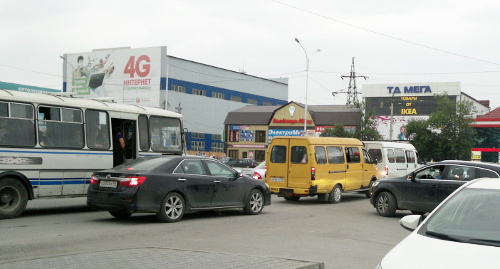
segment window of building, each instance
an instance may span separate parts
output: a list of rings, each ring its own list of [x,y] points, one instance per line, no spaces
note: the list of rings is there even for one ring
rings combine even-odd
[[[238,96],[231,96],[231,100],[230,98],[231,101],[242,102],[242,98]]]
[[[222,140],[222,135],[217,135],[213,134],[212,136],[212,140]]]
[[[255,132],[255,142],[266,142],[266,131],[258,130],[256,131]]]
[[[263,102],[263,105],[266,106],[270,106],[273,104],[269,102]]]
[[[248,104],[252,104],[257,105],[258,104],[257,100],[253,99],[247,98],[247,102]]]
[[[174,91],[179,92],[186,93],[186,88],[182,86],[176,85],[171,85],[171,90]]]
[[[211,145],[211,151],[218,152],[223,152],[224,150],[224,143],[216,142],[212,142]]]
[[[255,160],[259,162],[265,161],[265,150],[255,150]]]
[[[197,139],[205,139],[205,134],[203,133],[194,133],[194,131],[191,135],[192,138]]]
[[[223,93],[213,92],[212,95],[213,98],[224,99],[225,99],[225,95]]]
[[[206,91],[204,90],[197,89],[193,89],[192,92],[193,96],[194,95],[206,96]]]
[[[191,144],[191,150],[196,151],[205,151],[205,142],[203,141],[192,141]]]
[[[229,134],[229,142],[239,142],[239,131],[230,131]]]

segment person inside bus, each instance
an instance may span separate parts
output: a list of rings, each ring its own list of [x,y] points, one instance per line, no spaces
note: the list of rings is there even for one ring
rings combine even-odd
[[[113,144],[114,142],[113,149],[113,156],[114,162],[113,166],[116,166],[121,164],[124,163],[125,142],[122,132],[121,128],[117,128],[115,134],[113,138]]]

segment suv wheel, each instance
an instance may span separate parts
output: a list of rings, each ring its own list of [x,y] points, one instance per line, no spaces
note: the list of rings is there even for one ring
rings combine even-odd
[[[389,192],[382,192],[377,196],[375,201],[377,213],[381,216],[387,217],[392,216],[395,214],[397,208],[396,201],[396,200],[393,194]]]

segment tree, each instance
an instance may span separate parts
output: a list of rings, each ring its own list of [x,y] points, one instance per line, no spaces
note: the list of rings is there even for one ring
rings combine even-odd
[[[474,144],[475,133],[471,125],[473,121],[472,115],[475,111],[471,100],[452,101],[446,93],[441,95],[436,95],[437,111],[431,114],[428,120],[424,121],[410,121],[407,127],[408,133],[415,134],[412,143],[423,157],[427,159],[442,160],[449,159],[470,160],[471,153],[470,151]]]
[[[346,131],[343,125],[339,124],[338,124],[333,128],[326,128],[324,132],[322,133],[321,133],[320,137],[353,137],[353,133],[351,132]]]
[[[374,112],[370,111],[366,112],[364,103],[356,103],[355,106],[360,112],[361,116],[360,121],[360,128],[354,133],[354,137],[355,137],[363,141],[374,141],[381,140],[381,136],[376,127]]]
[[[344,126],[340,124],[335,125],[335,128],[328,128],[319,136],[324,137],[329,136],[344,137],[357,138],[363,141],[373,141],[380,140],[381,136],[375,126],[375,120],[373,112],[365,113],[363,112],[364,108],[364,104],[358,103],[354,105],[359,111],[361,116],[360,119],[360,125],[354,133],[345,130]]]

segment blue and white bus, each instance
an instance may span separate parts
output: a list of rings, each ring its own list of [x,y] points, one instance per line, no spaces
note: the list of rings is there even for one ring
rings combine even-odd
[[[81,197],[86,195],[89,182],[93,171],[111,168],[120,163],[113,163],[113,154],[124,154],[124,162],[142,156],[172,154],[179,155],[183,154],[183,131],[181,114],[156,108],[110,102],[110,101],[66,97],[50,94],[29,93],[5,90],[0,90],[0,219],[17,217],[25,210],[28,201],[36,198]],[[120,128],[125,142],[125,150],[119,152],[113,149],[117,139],[113,132]]]

